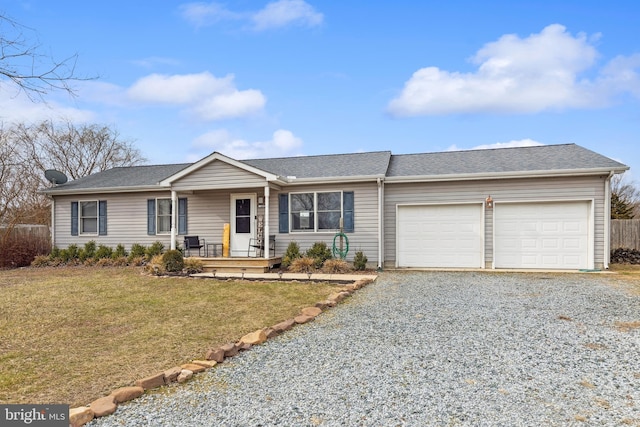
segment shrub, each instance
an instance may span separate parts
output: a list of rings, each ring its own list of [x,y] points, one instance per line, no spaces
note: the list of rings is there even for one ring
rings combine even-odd
[[[134,256],[136,257],[129,256],[128,259],[128,263],[133,266],[142,266],[144,265],[146,261],[146,257],[144,256]]]
[[[95,265],[99,267],[106,267],[113,266],[113,261],[111,257],[110,256],[108,257],[100,258],[95,261]]]
[[[330,259],[326,260],[322,267],[322,271],[329,274],[344,273],[351,271],[351,265],[347,261],[340,259]]]
[[[82,255],[80,258],[82,260],[89,258],[94,258],[96,249],[96,241],[92,240],[85,243]]]
[[[77,259],[79,254],[79,250],[77,245],[73,244],[67,247],[67,248],[60,251],[60,259],[65,263],[69,263],[73,260]]]
[[[43,255],[39,255],[34,258],[34,259],[31,264],[32,267],[46,267],[50,265],[51,260],[50,256]]]
[[[112,256],[113,252],[112,248],[101,244],[97,249],[94,256],[94,259],[99,260],[109,258],[109,260]]]
[[[184,266],[183,271],[187,274],[193,274],[200,273],[202,272],[204,267],[202,261],[198,259],[194,258],[186,258],[188,259],[184,259]]]
[[[184,263],[183,256],[181,252],[177,250],[167,250],[162,256],[162,261],[164,269],[168,272],[180,272],[184,267]]]
[[[282,260],[282,267],[286,268],[289,267],[294,260],[301,257],[299,245],[295,241],[291,241],[288,246]]]
[[[151,274],[158,275],[164,275],[165,271],[162,258],[162,255],[154,255],[150,260],[145,267],[145,271]]]
[[[132,259],[140,257],[145,257],[146,255],[146,250],[145,246],[142,245],[137,243],[135,243],[131,246],[131,250],[128,258]]]
[[[332,254],[330,250],[325,242],[315,242],[306,252],[306,256],[314,259],[315,267],[317,268],[321,268],[325,261],[332,258]]]
[[[353,263],[355,271],[356,270],[361,271],[366,269],[366,265],[368,260],[366,256],[364,255],[362,251],[357,251],[355,254]]]
[[[112,265],[115,266],[120,266],[118,267],[126,266],[128,265],[128,261],[127,257],[123,256],[114,256],[112,259]]]
[[[293,260],[289,267],[289,271],[296,273],[307,273],[315,271],[315,259],[310,257],[300,257]]]
[[[149,259],[153,258],[154,256],[162,254],[162,253],[164,249],[164,244],[159,241],[157,241],[152,244],[146,249],[146,254]]]
[[[112,256],[114,259],[124,257],[126,258],[127,257],[127,253],[124,246],[122,244],[118,244],[116,247],[115,251],[113,252]]]
[[[60,258],[60,249],[56,246],[54,246],[51,251],[49,256],[50,256],[51,259]]]

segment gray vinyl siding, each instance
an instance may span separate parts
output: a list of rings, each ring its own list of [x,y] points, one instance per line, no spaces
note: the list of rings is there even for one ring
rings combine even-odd
[[[133,243],[148,245],[156,241],[160,241],[168,248],[170,244],[170,235],[147,235],[147,199],[156,198],[171,198],[170,191],[164,192],[129,193],[115,194],[97,194],[89,196],[55,196],[55,217],[54,244],[60,248],[65,248],[72,243],[82,247],[86,242],[94,240],[98,245],[102,244],[114,248],[119,244],[123,244],[128,251]],[[107,200],[107,235],[85,235],[71,236],[71,202],[83,200]]]
[[[216,160],[180,179],[173,183],[173,189],[177,191],[220,189],[235,189],[253,187],[264,187],[267,183],[265,178],[223,162]]]
[[[329,186],[314,185],[283,188],[281,193],[289,193],[323,191],[354,191],[354,223],[355,227],[353,233],[345,233],[349,241],[349,250],[346,260],[352,261],[356,251],[362,251],[367,258],[370,265],[376,265],[378,257],[378,202],[377,183],[357,183],[340,186],[333,185]],[[269,216],[270,220],[270,234],[276,234],[276,253],[281,256],[286,250],[289,242],[294,241],[298,243],[302,252],[317,242],[325,242],[331,249],[336,232],[301,232],[279,233],[278,222],[278,192],[271,191]]]
[[[414,183],[401,184],[387,183],[385,187],[384,227],[385,250],[384,259],[386,267],[394,267],[396,259],[396,206],[399,204],[484,202],[490,194],[494,203],[519,201],[524,202],[576,200],[594,200],[594,263],[597,268],[601,268],[604,261],[604,233],[605,221],[604,184],[606,176],[587,176],[585,177],[515,179],[454,182]],[[485,209],[484,227],[485,265],[490,268],[493,257],[493,210]]]

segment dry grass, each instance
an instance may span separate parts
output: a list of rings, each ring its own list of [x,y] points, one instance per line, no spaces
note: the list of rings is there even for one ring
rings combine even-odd
[[[139,268],[98,268],[76,267],[11,270],[0,272],[0,403],[65,403],[73,406],[86,404],[136,380],[203,356],[208,348],[236,340],[246,333],[296,315],[300,308],[313,304],[335,291],[336,286],[325,284],[242,282],[179,278],[159,278],[142,275]]]

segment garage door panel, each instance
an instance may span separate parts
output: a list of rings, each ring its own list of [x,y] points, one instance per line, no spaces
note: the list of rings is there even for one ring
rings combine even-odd
[[[590,202],[513,203],[497,204],[494,208],[494,261],[496,268],[535,268],[572,269],[589,268],[589,232]]]
[[[403,267],[482,267],[482,204],[468,204],[466,205],[436,205],[398,206],[398,232],[397,236],[398,252],[398,265]],[[419,224],[418,228],[406,226],[408,222]],[[415,240],[419,241],[419,245],[414,244]]]

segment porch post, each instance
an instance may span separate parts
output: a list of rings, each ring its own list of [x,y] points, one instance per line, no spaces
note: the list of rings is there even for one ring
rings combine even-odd
[[[177,228],[178,201],[177,193],[175,190],[171,190],[171,237],[170,250],[176,250]]]
[[[264,248],[263,255],[265,259],[268,259],[270,255],[269,246],[270,242],[269,241],[270,230],[269,223],[270,225],[269,214],[269,201],[270,189],[268,185],[264,187],[265,208],[264,206],[265,211],[264,218],[265,218],[264,223],[264,231],[263,242]]]

